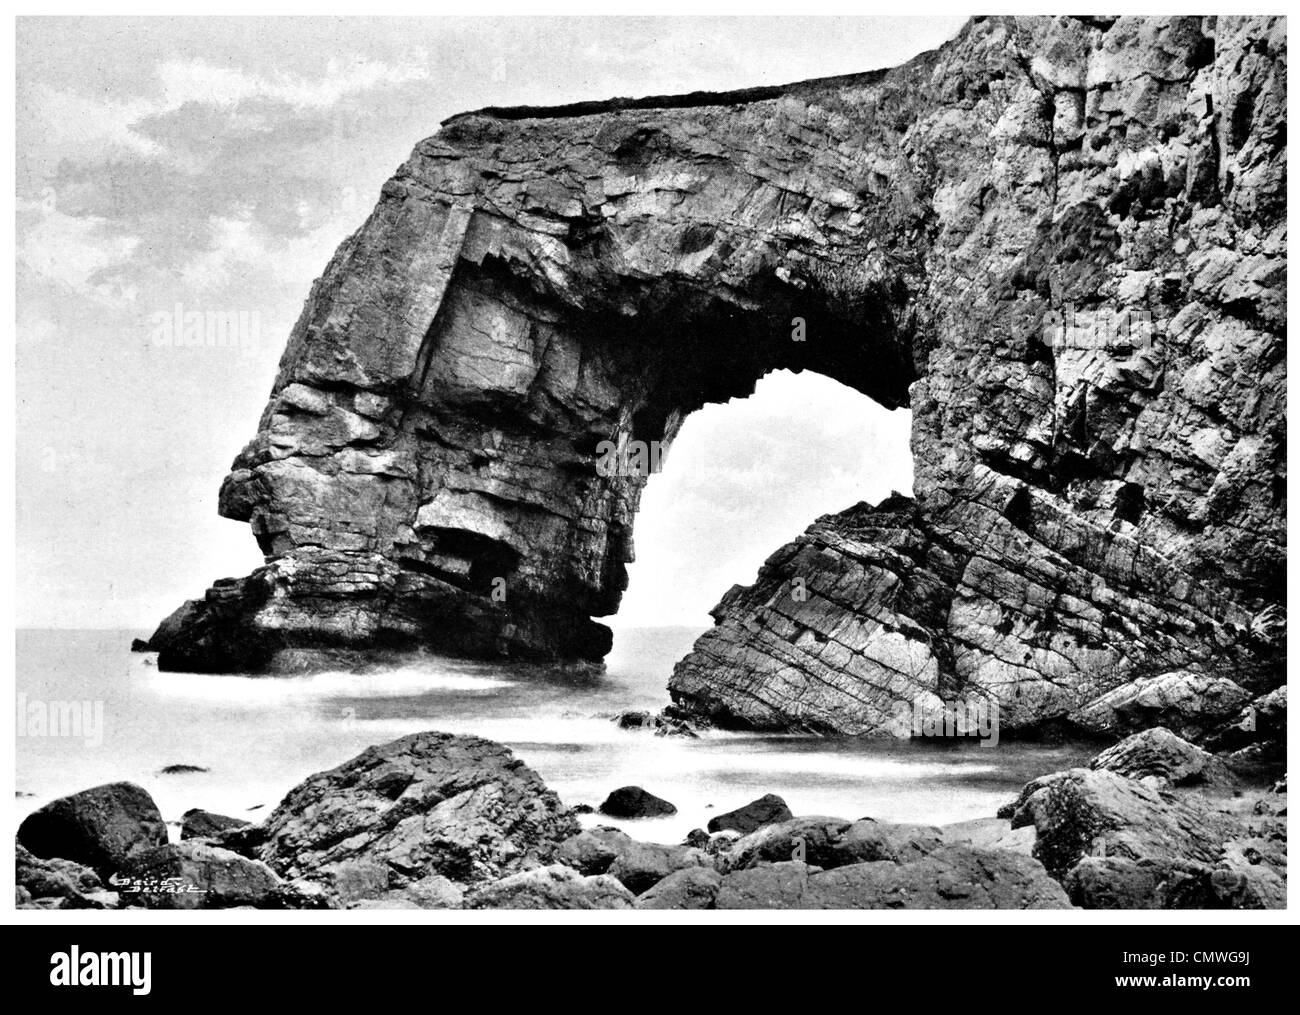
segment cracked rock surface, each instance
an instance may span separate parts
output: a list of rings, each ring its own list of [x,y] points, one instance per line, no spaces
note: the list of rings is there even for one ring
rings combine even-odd
[[[152,640],[162,669],[263,671],[305,652],[421,647],[476,656],[599,661],[611,644],[600,618],[618,609],[646,469],[602,469],[600,446],[668,445],[685,416],[704,404],[744,395],[771,369],[816,370],[913,415],[914,495],[826,516],[768,560],[754,585],[729,591],[713,613],[717,622],[673,672],[671,691],[679,709],[736,727],[887,733],[898,701],[990,700],[1009,731],[1072,717],[1106,725],[1152,698],[1123,689],[1169,673],[1191,673],[1214,683],[1208,700],[1228,711],[1282,683],[1277,613],[1285,578],[1285,23],[1283,18],[977,18],[947,45],[891,70],[738,93],[461,114],[417,147],[316,283],[288,343],[266,412],[222,487],[221,513],[249,522],[268,562],[247,578],[224,580],[166,620]],[[1180,729],[1207,732],[1213,723],[1181,715]],[[796,316],[806,323],[806,341],[791,341]]]

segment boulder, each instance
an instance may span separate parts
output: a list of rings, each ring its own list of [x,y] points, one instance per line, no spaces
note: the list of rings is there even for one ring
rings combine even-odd
[[[103,880],[118,871],[131,859],[168,842],[166,826],[153,800],[144,789],[132,783],[121,782],[98,786],[55,800],[29,815],[18,828],[18,841],[36,857],[66,859],[92,868]]]
[[[692,866],[678,869],[637,897],[635,905],[637,909],[712,909],[723,878],[713,867]]]
[[[736,870],[722,875],[715,901],[715,908],[721,910],[752,909],[801,909],[811,873],[818,870],[801,861],[783,860],[753,867]]]
[[[963,846],[944,846],[925,856],[904,862],[880,861],[847,865],[810,876],[800,908],[817,909],[1070,909],[1070,901],[1061,886],[1051,878],[1040,863],[1022,854]]]
[[[586,876],[606,873],[617,856],[633,844],[631,837],[621,830],[604,825],[584,830],[560,843],[555,854],[556,860],[569,866]]]
[[[185,812],[182,816],[181,839],[204,838],[212,838],[229,829],[249,827],[251,823],[243,819],[223,815],[196,808]]]
[[[683,845],[690,846],[707,850],[712,839],[709,833],[702,829],[697,828],[689,831],[683,841]]]
[[[743,835],[754,831],[762,826],[789,820],[794,816],[782,798],[774,794],[767,794],[737,809],[714,817],[708,822],[707,831],[713,833],[725,830],[735,830]]]
[[[417,908],[432,909],[459,909],[463,906],[465,893],[461,886],[439,875],[433,874],[403,886],[390,897],[400,900],[407,900]]]
[[[1089,764],[1090,768],[1110,771],[1137,780],[1153,777],[1168,786],[1184,788],[1192,786],[1229,791],[1238,785],[1239,781],[1225,764],[1215,756],[1189,743],[1162,726],[1132,735],[1097,755]]]
[[[466,897],[465,906],[470,909],[566,910],[631,909],[636,899],[617,879],[607,875],[584,877],[564,864],[554,864],[515,874],[501,880],[476,888]]]
[[[640,818],[673,815],[678,811],[673,804],[637,786],[626,786],[611,792],[599,808],[600,813],[619,818]]]
[[[1012,828],[1008,818],[981,818],[942,826],[939,830],[944,844],[973,846],[978,848],[1003,850],[1031,856],[1036,834],[1032,827]]]
[[[712,858],[702,850],[688,846],[632,842],[618,853],[608,869],[608,873],[617,879],[635,894],[643,893],[674,872],[684,868],[713,867]]]
[[[175,844],[164,845],[132,857],[121,872],[112,878],[112,883],[119,892],[125,905],[157,909],[217,909],[247,906],[258,908],[279,908],[281,879],[265,864],[199,840],[188,840]]]
[[[722,877],[714,905],[719,909],[1038,909],[1071,908],[1066,894],[1038,862],[1021,854],[962,846],[943,846],[925,856],[900,863],[885,860],[850,864],[824,871],[793,860],[734,871]]]
[[[945,843],[941,830],[935,827],[915,824],[882,822],[867,818],[853,822],[831,845],[830,856],[822,857],[821,866],[829,869],[849,864],[877,861],[907,863],[931,854]]]
[[[266,820],[259,856],[287,879],[319,873],[345,861],[385,865],[398,882],[416,881],[435,873],[462,884],[487,881],[552,859],[560,842],[579,831],[579,823],[533,771],[501,745],[476,737],[426,731],[376,746],[332,770],[313,775],[291,791]]]
[[[731,871],[786,860],[800,860],[824,869],[871,861],[909,862],[929,854],[943,845],[943,835],[937,827],[912,824],[881,822],[868,818],[853,822],[836,818],[809,816],[767,825],[739,839],[719,855],[720,870]]]
[[[1249,692],[1228,678],[1181,670],[1177,670],[1123,684],[1070,714],[1070,721],[1089,733],[1105,736],[1121,736],[1154,727],[1162,727],[1175,734],[1190,739],[1200,739],[1242,709],[1252,699]]]
[[[1074,904],[1090,908],[1204,908],[1208,905],[1264,905],[1275,899],[1274,885],[1285,878],[1285,824],[1273,818],[1259,818],[1256,827],[1196,794],[1165,792],[1107,770],[1075,768],[1029,782],[1014,806],[1013,827],[1035,826],[1036,838],[1033,854],[1067,889]],[[1248,850],[1247,842],[1262,833],[1282,845],[1281,851]],[[1247,873],[1243,867],[1260,868]]]
[[[807,816],[765,826],[736,840],[719,858],[719,869],[725,872],[755,867],[759,865],[795,861],[822,867],[836,865],[834,849],[851,823],[842,819],[819,816]]]
[[[40,900],[58,900],[58,908],[112,908],[118,901],[116,894],[107,891],[100,878],[93,869],[75,862],[58,858],[44,859],[37,857],[19,843],[15,847],[16,874],[15,880],[20,906],[38,902],[42,906],[50,905]]]

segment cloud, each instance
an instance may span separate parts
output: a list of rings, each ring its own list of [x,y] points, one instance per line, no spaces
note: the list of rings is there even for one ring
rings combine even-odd
[[[267,98],[300,108],[322,108],[334,105],[346,96],[382,87],[429,79],[427,55],[418,50],[413,58],[397,64],[359,57],[347,60],[330,57],[319,75],[309,76],[282,72],[262,74],[237,68],[216,66],[201,59],[172,59],[164,61],[157,67],[156,74],[163,97],[159,111],[179,108],[190,102],[218,106],[232,106],[251,99]]]
[[[18,228],[17,257],[19,264],[38,276],[58,282],[81,296],[104,302],[132,301],[138,293],[138,288],[128,283],[111,281],[106,278],[108,272],[125,264],[139,245],[139,237],[114,235],[107,231],[107,220],[92,216],[78,217],[65,214],[48,204],[19,201],[17,206]]]

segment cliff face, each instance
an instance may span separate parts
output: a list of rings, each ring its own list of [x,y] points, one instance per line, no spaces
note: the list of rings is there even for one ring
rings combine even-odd
[[[1184,667],[1274,681],[1267,640],[1250,633],[1253,618],[1285,593],[1285,22],[1278,18],[1194,18],[989,19],[973,22],[949,45],[891,71],[741,93],[461,115],[415,149],[363,227],[343,244],[307,299],[258,430],[222,487],[221,513],[249,521],[269,563],[247,578],[222,582],[166,620],[153,640],[165,669],[262,669],[299,647],[423,646],[477,655],[598,660],[610,646],[608,630],[589,618],[613,614],[624,586],[643,469],[607,469],[601,442],[670,442],[683,418],[702,404],[745,394],[772,368],[814,369],[914,415],[915,495],[826,517],[770,559],[753,588],[732,590],[670,686],[679,706],[732,724],[859,731],[879,729],[897,699],[992,694],[1010,728],[1065,714],[1142,676]]]

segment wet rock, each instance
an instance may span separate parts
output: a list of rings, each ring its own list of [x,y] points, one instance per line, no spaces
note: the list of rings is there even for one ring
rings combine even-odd
[[[637,897],[635,904],[636,909],[712,909],[723,878],[713,867],[693,866],[676,870]]]
[[[228,830],[248,827],[251,823],[243,819],[222,815],[196,808],[185,812],[182,817],[181,839],[202,838],[212,838]]]
[[[17,834],[19,843],[39,858],[61,858],[90,867],[104,880],[134,857],[167,842],[166,826],[150,795],[138,785],[123,782],[103,785],[57,799],[29,815],[21,824]]]
[[[585,877],[561,863],[519,873],[476,889],[466,897],[465,906],[470,909],[571,910],[632,909],[636,898],[616,879],[607,875]]]
[[[696,828],[688,832],[686,837],[683,842],[684,845],[707,850],[712,840],[708,832],[702,829]]]
[[[639,818],[663,816],[675,814],[677,810],[674,805],[637,786],[628,786],[613,790],[599,807],[600,813],[619,818]]]
[[[698,735],[689,723],[663,714],[657,714],[646,711],[629,710],[616,715],[613,721],[622,729],[651,731],[657,736],[673,736],[697,739]]]
[[[311,776],[287,795],[266,821],[260,856],[285,878],[315,875],[339,863],[371,863],[385,866],[397,877],[411,882],[435,873],[462,884],[490,880],[552,858],[559,843],[579,830],[577,822],[536,774],[503,746],[477,737],[430,732],[414,734],[370,749],[334,769]]]
[[[730,829],[746,835],[765,825],[786,821],[794,817],[783,799],[775,794],[768,794],[734,810],[714,817],[708,822],[707,831],[712,833]]]

